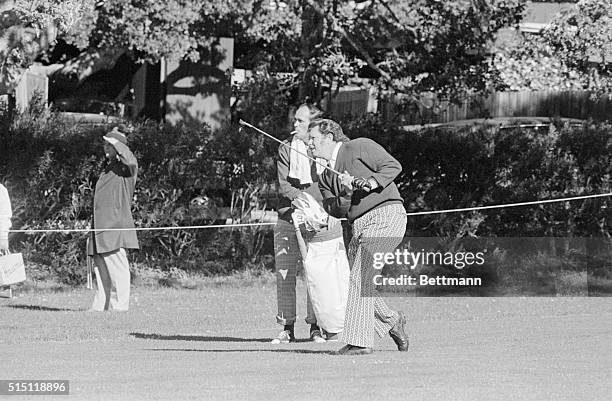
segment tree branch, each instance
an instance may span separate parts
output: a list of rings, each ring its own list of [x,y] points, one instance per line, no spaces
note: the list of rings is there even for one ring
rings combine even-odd
[[[387,10],[391,15],[393,18],[397,23],[401,23],[399,19],[393,11],[385,0],[378,0]]]
[[[351,37],[351,35],[334,21],[332,21],[334,29],[344,37],[347,41],[364,59],[370,68],[374,70],[391,84],[391,77],[377,65],[367,51],[358,43]],[[326,14],[324,10],[313,0],[306,0],[309,5],[320,15],[325,18]]]
[[[100,50],[91,50],[80,55],[76,58],[70,60],[57,72],[64,75],[76,74],[79,82],[83,81],[88,77],[97,72],[103,70],[112,69],[115,65],[117,61],[126,51],[126,49],[120,48],[110,48],[112,49]]]

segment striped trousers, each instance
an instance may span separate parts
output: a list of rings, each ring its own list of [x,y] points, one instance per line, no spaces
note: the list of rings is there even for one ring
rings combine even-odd
[[[377,294],[373,280],[375,273],[373,266],[373,252],[393,252],[403,239],[406,230],[407,218],[403,204],[391,204],[370,211],[353,222],[353,235],[349,247],[349,263],[351,267],[351,272],[344,330],[341,334],[340,340],[345,343],[363,347],[374,347],[374,332],[380,337],[387,335],[389,331],[398,321],[398,314],[389,308],[383,299]]]
[[[274,228],[274,240],[275,260],[277,291],[277,299],[278,313],[276,319],[278,324],[283,325],[294,324],[297,318],[296,307],[296,278],[298,271],[302,266],[302,259],[293,224],[279,219]],[[307,295],[307,310],[306,323],[311,324],[317,323],[314,311],[309,295]]]

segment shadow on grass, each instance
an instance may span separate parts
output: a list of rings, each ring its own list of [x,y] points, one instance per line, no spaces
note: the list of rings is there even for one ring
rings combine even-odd
[[[329,355],[333,355],[334,351],[326,350],[321,350],[291,349],[223,349],[145,349],[146,351],[165,352],[193,352],[216,353],[231,353],[254,352],[288,353],[309,354]]]
[[[66,308],[59,308],[49,307],[37,305],[30,305],[19,304],[15,305],[6,305],[3,307],[18,309],[31,310],[40,311],[63,312],[65,311],[70,312],[82,312],[88,310],[81,308],[74,309]]]
[[[152,334],[140,333],[135,333],[133,332],[129,334],[137,339],[158,340],[183,341],[219,342],[258,342],[265,343],[270,341],[270,338],[243,338],[235,337],[213,336],[202,336],[172,335]]]

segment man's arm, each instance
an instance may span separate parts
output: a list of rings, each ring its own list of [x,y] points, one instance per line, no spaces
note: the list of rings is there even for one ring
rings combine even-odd
[[[279,194],[284,197],[293,200],[303,192],[292,186],[287,180],[289,172],[289,152],[290,148],[284,145],[280,145],[278,150],[277,171],[279,187]]]
[[[325,172],[320,176],[319,185],[323,198],[323,206],[326,212],[335,217],[341,218],[346,216],[350,207],[352,191],[346,189],[346,187],[342,187],[341,194],[336,195],[332,187],[332,180],[331,173]]]
[[[135,177],[137,173],[138,168],[137,159],[127,145],[124,144],[113,138],[111,138],[111,143],[114,147],[117,153],[122,164],[126,165],[128,168],[130,173],[130,177]]]
[[[367,167],[373,171],[371,177],[362,177],[369,180],[372,185],[372,190],[379,186],[383,188],[392,183],[397,176],[402,172],[402,165],[380,145],[372,140],[368,140],[361,144],[360,159]]]

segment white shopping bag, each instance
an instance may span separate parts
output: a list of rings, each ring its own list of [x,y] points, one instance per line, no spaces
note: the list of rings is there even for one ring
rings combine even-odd
[[[22,255],[21,253],[14,253],[0,256],[0,286],[15,284],[26,280],[25,268]]]
[[[315,314],[317,318],[317,324],[326,331],[332,333],[338,333],[343,331],[348,293],[350,269],[342,236],[326,241],[308,243],[308,255],[304,260],[304,270],[308,289]]]

